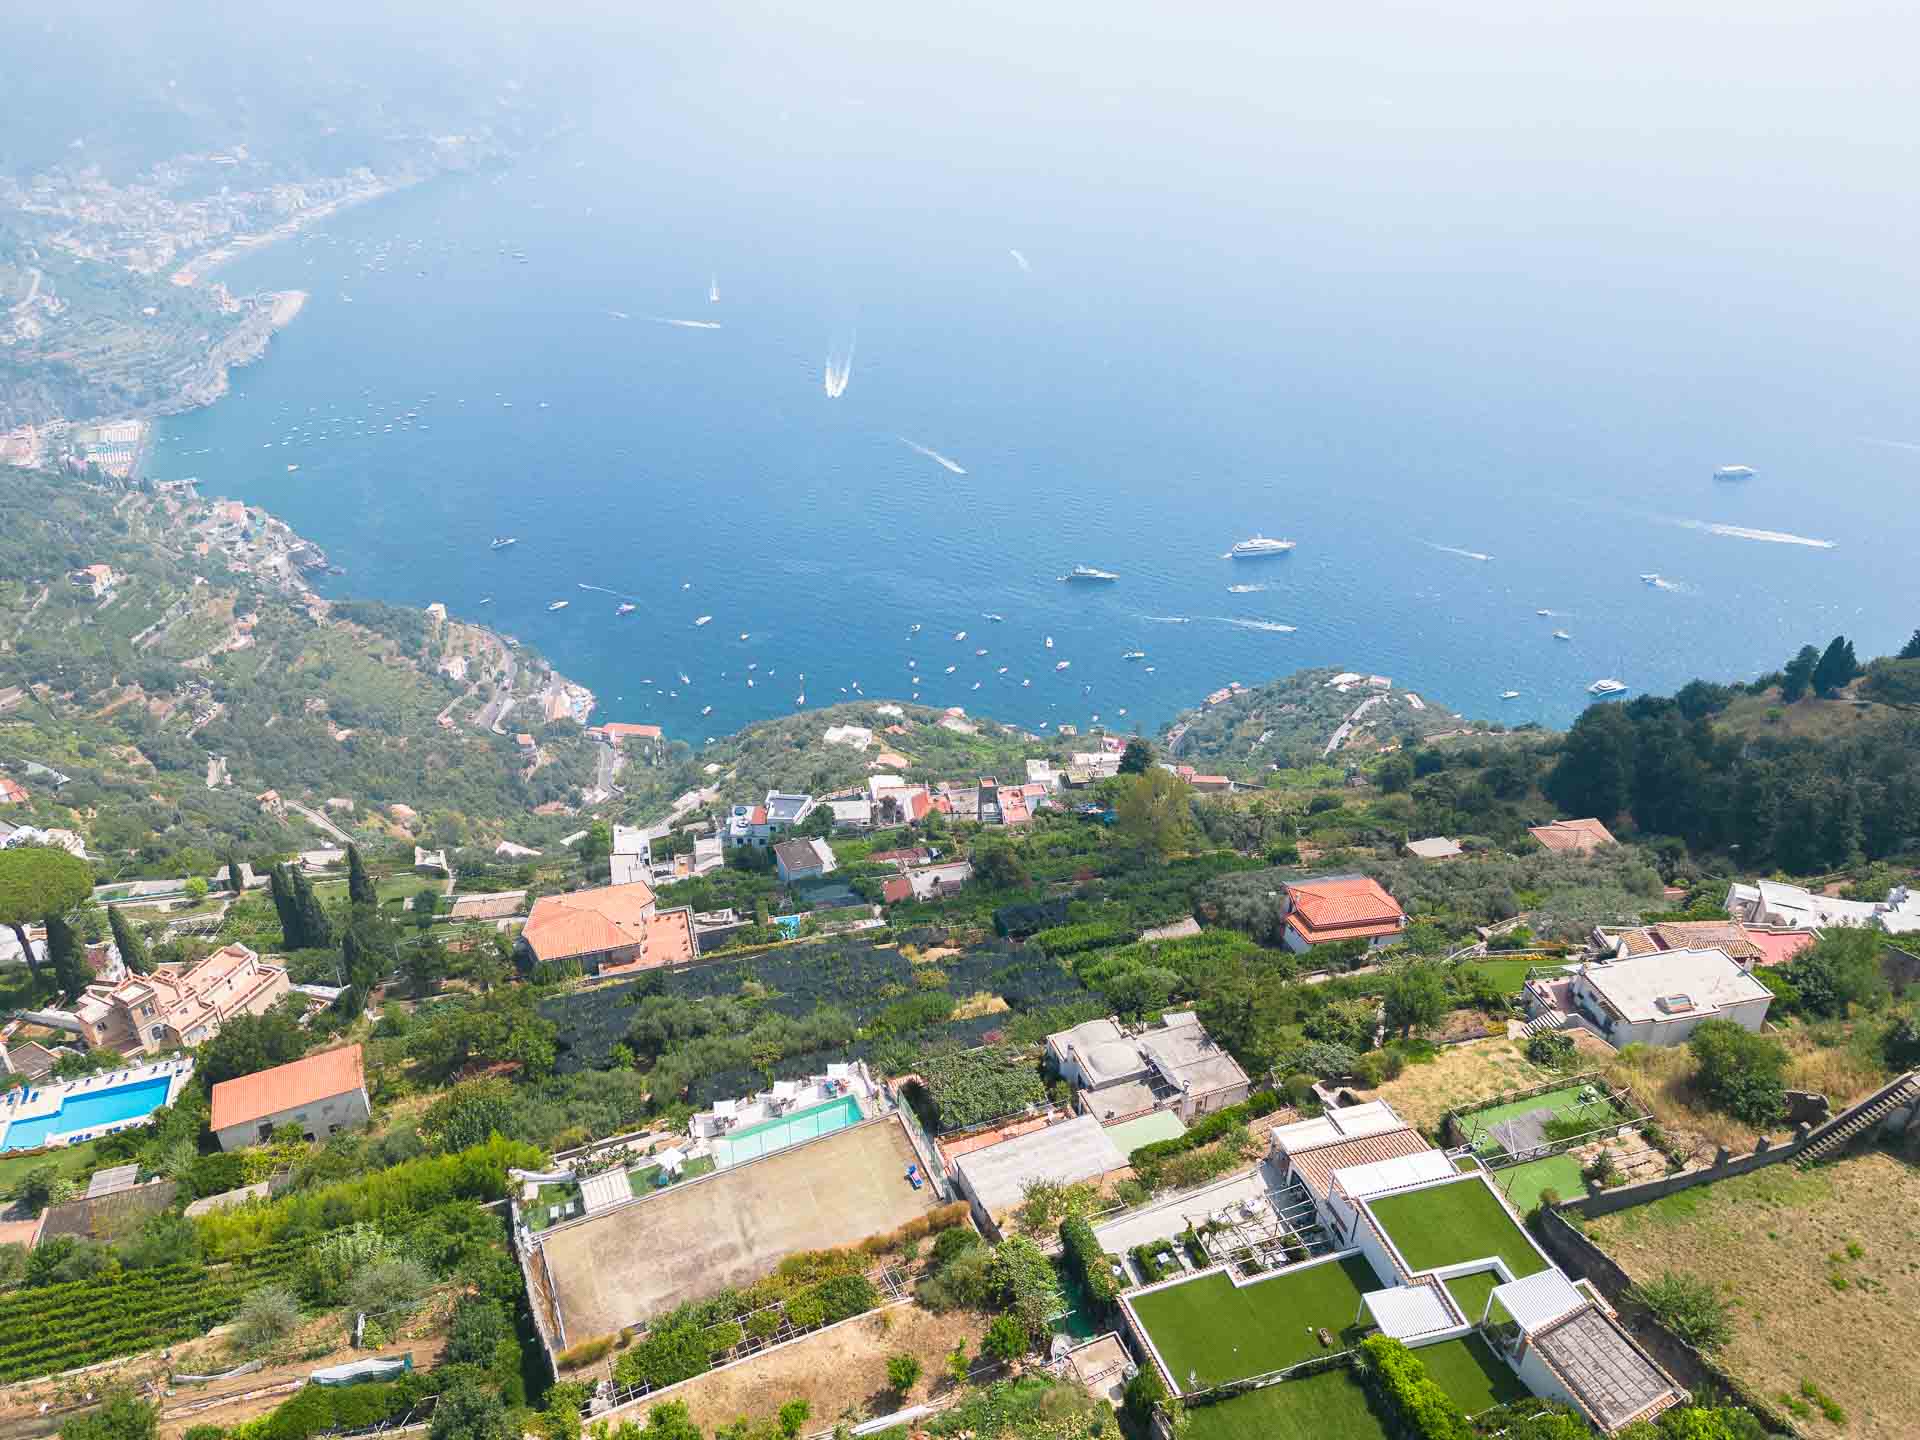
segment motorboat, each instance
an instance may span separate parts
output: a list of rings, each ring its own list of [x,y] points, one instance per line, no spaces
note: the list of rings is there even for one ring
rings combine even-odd
[[[711,615],[704,615],[699,617],[693,622],[695,627],[701,627],[710,623],[713,618]]]
[[[616,609],[616,616],[623,616],[631,613],[638,608],[635,604],[628,602],[623,602]]]
[[[1521,692],[1511,689],[1502,692],[1500,698],[1504,700],[1511,700],[1519,697]]]
[[[1553,638],[1562,641],[1570,641],[1572,637],[1568,631],[1561,629],[1553,632]]]
[[[1721,465],[1714,470],[1714,479],[1725,481],[1734,481],[1750,479],[1757,473],[1754,468],[1743,464]]]
[[[1081,563],[1064,575],[1059,577],[1061,581],[1071,583],[1114,583],[1120,578],[1117,573],[1104,571]]]
[[[1131,650],[1124,653],[1122,659],[1130,661],[1136,661],[1146,659],[1146,652],[1139,650]]]
[[[511,546],[517,543],[517,537],[504,536],[495,538],[491,541],[490,549],[497,551]]]
[[[1071,662],[1064,660],[1057,663],[1055,667],[1057,672],[1064,671],[1070,667]]]
[[[551,603],[548,607],[549,612],[556,612],[564,609],[568,607],[570,602],[563,599]]]
[[[1234,544],[1227,553],[1228,558],[1242,559],[1266,557],[1286,553],[1296,547],[1296,542],[1289,539],[1274,539],[1257,533],[1251,537]]]
[[[1629,687],[1617,678],[1600,678],[1587,687],[1590,694],[1602,696],[1624,693]]]

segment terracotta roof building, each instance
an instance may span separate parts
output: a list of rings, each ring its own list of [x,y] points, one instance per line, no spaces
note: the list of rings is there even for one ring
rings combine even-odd
[[[291,990],[287,969],[264,963],[255,952],[235,942],[192,965],[162,964],[147,975],[129,976],[114,984],[89,984],[72,1010],[78,1032],[87,1044],[130,1054],[174,1046],[193,1047],[212,1037],[234,1014],[262,1014]]]
[[[323,1139],[345,1128],[364,1126],[370,1114],[361,1046],[356,1044],[324,1051],[293,1062],[218,1083],[212,1087],[210,1127],[226,1151],[269,1140],[274,1129],[283,1124],[297,1124],[308,1141]]]
[[[1557,820],[1545,825],[1529,827],[1529,832],[1544,848],[1557,853],[1587,854],[1600,847],[1617,843],[1616,839],[1600,820],[1590,817],[1570,820]]]
[[[692,958],[695,950],[691,911],[686,907],[660,911],[651,885],[639,881],[537,899],[518,940],[523,965],[577,962],[585,974],[621,973],[682,963]]]
[[[1384,944],[1406,928],[1407,915],[1389,893],[1371,878],[1359,875],[1345,875],[1286,884],[1286,910],[1283,942],[1288,949],[1301,954],[1317,945],[1359,938],[1373,945]]]

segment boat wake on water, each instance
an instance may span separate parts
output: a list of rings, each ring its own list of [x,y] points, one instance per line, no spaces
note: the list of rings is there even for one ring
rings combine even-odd
[[[653,317],[656,323],[682,328],[686,328],[702,330],[718,330],[722,328],[722,322],[664,317]]]
[[[831,350],[827,359],[824,376],[824,390],[828,398],[841,398],[849,385],[857,334],[849,344],[843,360],[837,360]]]
[[[1693,520],[1682,520],[1675,522],[1684,528],[1725,537],[1780,544],[1790,544],[1823,549],[1837,548],[1836,542],[1784,532]]]
[[[1027,273],[1031,273],[1031,264],[1020,250],[1010,248],[1008,252],[1022,271]]]
[[[953,474],[963,476],[967,474],[966,469],[953,460],[928,447],[919,444],[903,436],[898,436],[902,443],[918,454],[937,463]]]
[[[1490,554],[1424,540],[1421,543],[1437,551],[1481,562],[1488,562],[1493,558]]]
[[[1221,623],[1239,628],[1275,633],[1293,633],[1297,627],[1277,622],[1237,617],[1210,617]]]

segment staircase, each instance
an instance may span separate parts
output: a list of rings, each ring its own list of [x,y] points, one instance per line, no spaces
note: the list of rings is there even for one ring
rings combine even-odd
[[[1920,1100],[1920,1070],[1907,1073],[1811,1133],[1795,1162],[1802,1169],[1808,1169],[1823,1160],[1835,1158],[1855,1139],[1877,1125],[1894,1110]]]
[[[1556,1010],[1548,1009],[1538,1016],[1524,1023],[1522,1027],[1523,1034],[1528,1037],[1545,1032],[1556,1031],[1576,1026],[1579,1022],[1575,1016]]]

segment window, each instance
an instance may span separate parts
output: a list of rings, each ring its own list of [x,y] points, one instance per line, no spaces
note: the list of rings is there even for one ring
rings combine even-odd
[[[273,1128],[271,1124],[262,1122],[258,1126],[257,1141],[264,1142],[270,1140]]]

